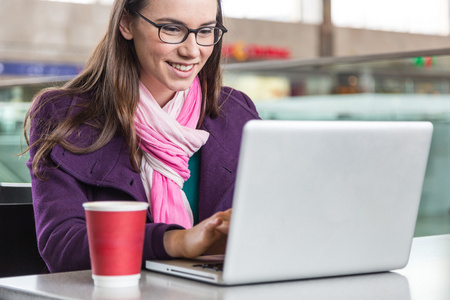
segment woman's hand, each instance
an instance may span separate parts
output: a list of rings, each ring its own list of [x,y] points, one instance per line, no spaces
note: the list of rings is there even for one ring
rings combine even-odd
[[[226,211],[217,213],[188,230],[174,230],[166,232],[164,238],[164,243],[166,251],[171,257],[182,257],[191,258],[206,254],[224,254],[225,246],[229,228],[229,224],[231,216],[231,209]]]

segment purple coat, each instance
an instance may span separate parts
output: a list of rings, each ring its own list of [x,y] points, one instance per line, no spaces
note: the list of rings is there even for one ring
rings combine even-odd
[[[93,153],[78,155],[67,151],[58,145],[54,147],[48,159],[51,165],[44,167],[46,180],[42,181],[32,175],[32,191],[39,251],[51,272],[90,269],[90,264],[85,215],[82,203],[89,201],[114,200],[132,200],[147,202],[145,191],[139,173],[135,172],[130,163],[128,150],[124,138],[118,134],[106,145]],[[200,221],[219,211],[225,210],[231,207],[243,125],[250,120],[259,118],[253,103],[244,93],[228,88],[223,88],[219,102],[223,103],[220,116],[214,119],[205,117],[201,128],[209,132],[210,136],[207,142],[201,149],[200,181],[199,192],[199,217]],[[31,144],[40,138],[41,131],[39,119],[46,120],[50,118],[58,121],[65,117],[71,108],[77,104],[90,100],[82,97],[71,97],[61,95],[51,101],[41,109],[32,121],[30,136]],[[170,258],[162,245],[165,231],[181,227],[174,225],[153,223],[148,212],[144,246],[143,260]],[[83,139],[95,135],[95,131],[86,125],[81,132]],[[30,159],[27,164],[29,168],[37,149],[31,148]],[[55,92],[49,92],[40,99],[55,96]]]

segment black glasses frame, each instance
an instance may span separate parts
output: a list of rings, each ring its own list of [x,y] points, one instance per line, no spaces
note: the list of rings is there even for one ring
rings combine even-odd
[[[135,11],[136,14],[150,24],[157,28],[158,28],[158,36],[161,41],[168,44],[178,44],[182,43],[186,40],[190,33],[194,33],[195,35],[195,39],[197,44],[201,46],[212,46],[218,43],[222,37],[222,35],[229,31],[222,25],[219,27],[217,26],[207,26],[196,29],[191,29],[182,24],[170,23],[161,24],[157,24],[147,18],[141,14],[137,11]],[[187,32],[183,39],[179,42],[168,42],[162,39],[160,35],[161,29],[163,27],[168,25],[172,25],[181,26],[187,29]],[[198,43],[197,36],[198,32],[205,28],[217,28],[221,30],[222,34],[218,40],[213,44],[208,44],[206,45]]]

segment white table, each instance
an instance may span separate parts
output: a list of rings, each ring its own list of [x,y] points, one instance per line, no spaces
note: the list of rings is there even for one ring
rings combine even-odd
[[[164,275],[143,270],[139,287],[118,289],[104,289],[94,287],[90,271],[85,271],[1,278],[0,283],[0,299],[156,299],[178,300],[201,299],[301,299],[331,299],[335,300],[344,299],[376,299],[419,300],[450,299],[450,235],[433,236],[414,238],[410,260],[406,268],[393,272],[354,276],[347,276],[332,278],[249,285],[230,287],[222,287]]]

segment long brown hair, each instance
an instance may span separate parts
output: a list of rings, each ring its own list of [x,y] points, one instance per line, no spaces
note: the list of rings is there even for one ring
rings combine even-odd
[[[62,87],[47,89],[37,95],[25,117],[24,128],[25,139],[29,145],[27,132],[29,123],[46,103],[55,99],[51,98],[45,101],[41,101],[41,95],[50,90],[57,90],[66,95],[89,94],[90,100],[74,117],[69,113],[67,118],[55,126],[48,124],[44,126],[45,130],[36,142],[30,145],[26,151],[33,147],[37,148],[32,164],[32,173],[43,179],[39,171],[39,164],[45,161],[48,154],[55,145],[59,144],[69,151],[78,154],[89,153],[101,148],[110,141],[115,134],[119,133],[123,135],[127,142],[130,155],[130,161],[136,170],[140,159],[140,150],[134,127],[134,116],[139,100],[139,84],[140,68],[133,42],[125,39],[120,32],[119,27],[120,21],[124,11],[130,12],[139,11],[146,7],[149,0],[116,0],[112,6],[107,32],[94,50],[81,73]],[[199,125],[205,115],[215,118],[219,115],[218,99],[222,85],[222,76],[220,67],[222,40],[215,45],[211,55],[202,69],[199,73],[203,96],[202,103],[202,114]],[[91,143],[85,147],[74,145],[67,140],[70,134],[78,127],[84,124],[95,127],[99,130],[98,137]],[[223,24],[221,0],[217,0],[218,8],[216,19],[219,24]],[[136,17],[134,13],[130,17]]]

